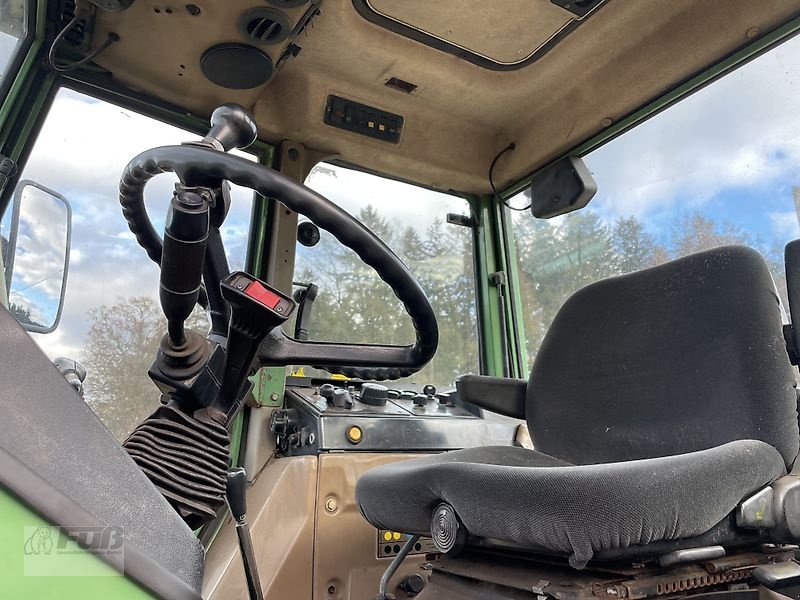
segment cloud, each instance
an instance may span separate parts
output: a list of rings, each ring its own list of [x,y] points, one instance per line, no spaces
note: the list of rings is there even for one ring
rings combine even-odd
[[[780,211],[770,212],[768,216],[771,222],[775,236],[783,240],[800,238],[800,227],[798,224],[798,216],[795,210],[789,211]]]
[[[655,211],[688,202],[701,205],[730,187],[757,190],[796,174],[800,156],[800,97],[797,87],[798,72],[796,58],[800,53],[800,38],[795,38],[717,81],[585,157],[599,185],[599,191],[591,206],[612,216],[629,215],[645,217]]]

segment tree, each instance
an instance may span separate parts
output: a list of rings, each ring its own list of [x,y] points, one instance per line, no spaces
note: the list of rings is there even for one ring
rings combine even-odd
[[[124,439],[136,426],[159,405],[159,392],[147,374],[156,354],[159,343],[166,330],[166,322],[157,303],[149,297],[118,298],[116,303],[92,309],[88,313],[91,321],[85,353],[85,364],[87,371],[85,394],[86,400],[113,434],[120,440]],[[186,326],[204,333],[208,330],[208,322],[203,311],[195,310]]]
[[[21,305],[11,302],[9,306],[9,310],[20,324],[25,325],[31,325],[40,327],[44,327],[42,324],[34,320],[29,309]]]
[[[749,235],[740,228],[728,223],[718,223],[698,211],[687,214],[676,219],[673,225],[672,245],[674,258],[726,245],[735,244],[753,245],[753,241]]]
[[[418,279],[429,298],[439,319],[440,338],[439,351],[433,361],[412,379],[450,386],[457,375],[476,370],[478,349],[471,232],[465,228],[447,225],[437,218],[424,231],[384,218],[373,206],[367,205],[358,212],[357,219],[371,229],[399,256]],[[300,281],[312,281],[321,287],[314,305],[310,338],[316,340],[390,344],[409,344],[414,342],[414,331],[402,305],[386,283],[354,253],[328,235],[323,235],[318,245],[311,249],[302,249],[297,263]]]
[[[614,249],[617,255],[617,267],[621,273],[628,273],[643,269],[657,264],[657,247],[654,239],[646,230],[643,224],[635,218],[635,217],[619,217],[613,226],[613,237]]]

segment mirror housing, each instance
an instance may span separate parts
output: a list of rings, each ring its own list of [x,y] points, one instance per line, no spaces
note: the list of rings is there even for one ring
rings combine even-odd
[[[66,288],[71,240],[71,223],[72,213],[69,201],[58,193],[30,180],[21,180],[15,190],[8,239],[4,240],[3,255],[5,282],[9,310],[26,330],[37,333],[49,333],[55,330],[60,321]]]
[[[597,185],[581,157],[569,156],[559,160],[540,171],[533,176],[529,190],[531,195],[531,210],[535,218],[547,219],[574,211],[586,206],[593,197],[597,191]]]

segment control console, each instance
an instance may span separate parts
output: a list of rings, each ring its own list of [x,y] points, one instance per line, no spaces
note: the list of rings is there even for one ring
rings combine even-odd
[[[430,384],[417,389],[410,386],[395,388],[376,383],[353,380],[319,379],[291,377],[287,379],[285,408],[273,413],[270,428],[277,438],[279,451],[285,455],[304,455],[332,451],[440,451],[487,445],[510,445],[514,440],[518,422],[493,415],[485,419],[478,408],[460,401],[455,390],[439,391]]]

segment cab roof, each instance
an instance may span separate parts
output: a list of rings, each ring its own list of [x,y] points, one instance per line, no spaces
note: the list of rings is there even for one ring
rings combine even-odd
[[[629,115],[798,16],[800,0],[648,0],[450,0],[444,3],[427,0],[197,0],[187,5],[137,0],[126,10],[114,13],[97,10],[91,47],[99,46],[111,31],[121,38],[94,60],[120,84],[205,117],[223,102],[237,102],[253,110],[263,140],[273,143],[288,139],[347,163],[436,188],[483,194],[489,191],[488,169],[496,155],[512,141],[517,147],[498,162],[494,177],[498,188],[508,186],[611,127]],[[325,123],[325,109],[332,95],[404,118],[397,143],[334,127]],[[263,54],[273,62],[273,74],[253,87],[232,90],[208,79],[207,55],[221,44],[241,48],[236,60],[210,78],[224,81],[228,75],[259,79],[265,72]]]

